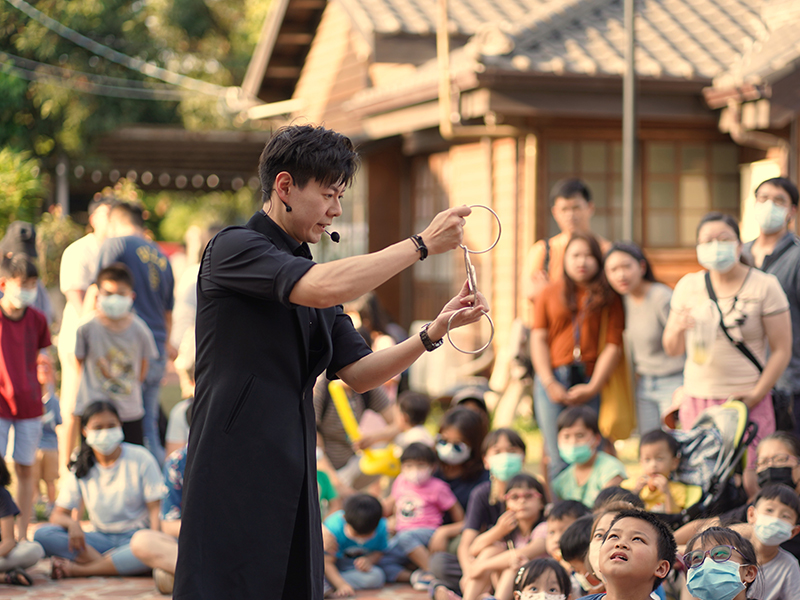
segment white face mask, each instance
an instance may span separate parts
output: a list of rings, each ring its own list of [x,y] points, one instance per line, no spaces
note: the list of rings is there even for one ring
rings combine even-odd
[[[94,450],[105,456],[111,455],[120,445],[124,438],[122,428],[118,426],[113,428],[96,430],[88,430],[86,433],[86,443]]]
[[[713,241],[700,244],[696,247],[697,258],[700,265],[710,271],[725,273],[732,269],[739,259],[738,252],[739,241],[725,241],[713,240]]]
[[[110,294],[112,295],[100,296],[98,300],[98,306],[101,312],[111,319],[120,319],[130,311],[133,303],[133,297],[116,294]]]
[[[566,600],[565,595],[561,594],[552,593],[541,591],[537,591],[528,590],[520,592],[520,600]]]
[[[786,224],[789,211],[788,207],[780,206],[776,205],[771,199],[764,202],[756,202],[754,206],[754,217],[760,228],[763,233],[768,234],[774,233],[780,231]]]
[[[412,467],[414,468],[407,467],[402,470],[403,477],[410,483],[413,485],[420,486],[425,484],[432,477],[432,469],[427,467],[423,468]]]
[[[597,540],[592,540],[589,548],[588,557],[590,565],[595,575],[599,580],[604,582],[605,580],[599,569],[599,556],[602,543],[602,538]]]
[[[22,288],[17,288],[9,289],[7,285],[5,295],[8,299],[8,300],[15,309],[22,309],[31,305],[36,301],[37,295],[37,288],[30,289]]]
[[[770,515],[762,514],[757,514],[754,532],[757,538],[764,544],[768,546],[778,546],[792,537],[792,533],[793,527],[785,521],[779,518]]]

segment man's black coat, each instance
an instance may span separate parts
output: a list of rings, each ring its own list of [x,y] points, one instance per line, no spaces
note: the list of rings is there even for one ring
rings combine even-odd
[[[315,430],[312,390],[317,376],[328,368],[328,376],[371,352],[341,308],[313,309],[293,305],[287,300],[296,282],[313,266],[307,245],[295,242],[261,211],[243,227],[228,228],[212,239],[205,251],[198,280],[196,388],[183,493],[182,521],[174,596],[178,599],[261,599],[322,600],[323,562],[319,501],[316,483]]]

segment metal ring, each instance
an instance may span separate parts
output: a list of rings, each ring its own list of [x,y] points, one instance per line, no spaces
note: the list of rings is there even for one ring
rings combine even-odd
[[[485,253],[491,250],[496,246],[500,239],[502,231],[502,226],[499,217],[495,211],[489,207],[485,205],[469,205],[469,208],[482,208],[487,210],[493,215],[497,222],[498,228],[498,232],[496,240],[489,247],[484,250],[477,251],[471,250],[462,244],[461,247],[471,254],[480,254]]]
[[[487,319],[491,327],[491,334],[489,339],[484,346],[474,351],[466,350],[459,348],[453,341],[450,334],[452,321],[455,316],[461,312],[472,309],[474,307],[465,307],[454,312],[449,319],[446,332],[447,337],[449,342],[457,351],[468,354],[479,354],[489,347],[493,340],[495,330],[493,322],[489,314],[484,312],[483,314]]]

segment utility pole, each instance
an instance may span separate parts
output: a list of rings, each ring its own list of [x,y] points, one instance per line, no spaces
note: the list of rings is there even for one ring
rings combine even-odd
[[[635,189],[636,157],[636,85],[634,51],[635,53],[635,0],[624,0],[624,23],[626,44],[625,49],[625,69],[623,81],[623,98],[622,141],[623,145],[622,168],[622,238],[626,240],[633,240],[634,197]]]

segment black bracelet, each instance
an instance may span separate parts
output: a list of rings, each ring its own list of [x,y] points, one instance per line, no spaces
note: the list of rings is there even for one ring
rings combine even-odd
[[[416,248],[420,253],[420,261],[425,260],[428,255],[428,249],[423,240],[421,236],[417,234],[412,234],[409,239],[415,244]]]
[[[426,351],[430,352],[441,346],[444,342],[444,338],[441,339],[435,342],[432,341],[429,336],[427,331],[431,323],[425,324],[420,331],[420,338]]]

